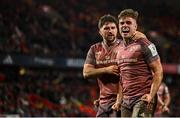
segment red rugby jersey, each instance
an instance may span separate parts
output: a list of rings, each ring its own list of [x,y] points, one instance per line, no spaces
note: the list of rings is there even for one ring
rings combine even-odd
[[[128,45],[125,45],[124,41],[121,41],[120,46],[119,44],[118,56],[117,54],[118,63],[120,71],[121,81],[123,89],[123,101],[126,105],[130,107],[134,103],[143,95],[149,93],[150,93],[151,83],[152,85],[152,73],[148,65],[150,63],[155,60],[159,58],[158,54],[155,47],[153,43],[151,43],[148,39],[140,38],[142,39],[135,40],[131,40]]]
[[[91,46],[88,52],[85,62],[85,64],[90,64],[95,65],[96,68],[99,68],[108,66],[113,65],[118,63],[116,63],[116,59],[117,53],[119,51],[116,50],[119,44],[120,44],[120,40],[118,39],[115,43],[114,45],[110,46],[110,47],[106,45],[102,42],[97,43]],[[117,94],[118,90],[119,77],[113,75],[105,74],[97,78],[98,83],[100,90],[100,103],[106,103],[111,101],[115,101],[116,99]]]

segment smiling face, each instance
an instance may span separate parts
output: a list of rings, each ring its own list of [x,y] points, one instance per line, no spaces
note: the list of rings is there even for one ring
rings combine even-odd
[[[116,39],[118,30],[116,24],[113,22],[106,22],[99,30],[99,32],[103,39],[106,44],[108,44],[108,45],[113,43]]]
[[[133,36],[135,33],[137,29],[137,25],[136,20],[131,17],[123,17],[119,19],[119,29],[120,33],[123,38],[129,38],[133,37]]]

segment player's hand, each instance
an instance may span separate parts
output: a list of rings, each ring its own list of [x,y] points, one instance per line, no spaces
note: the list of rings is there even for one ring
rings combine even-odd
[[[99,105],[100,100],[98,98],[96,101],[95,99],[93,103],[95,107],[98,107]]]
[[[170,113],[170,109],[165,105],[162,109],[162,112],[166,112]]]
[[[112,65],[107,67],[106,68],[106,72],[109,74],[113,74],[117,76],[119,76],[119,69],[117,65]]]
[[[120,102],[116,102],[112,107],[112,109],[117,110],[115,111],[120,111],[121,107],[121,103]]]
[[[141,99],[143,101],[145,101],[149,104],[152,100],[152,96],[151,98],[150,94],[146,94],[142,96]]]
[[[146,35],[138,31],[136,31],[133,37],[133,41],[134,40],[141,38],[147,38]]]

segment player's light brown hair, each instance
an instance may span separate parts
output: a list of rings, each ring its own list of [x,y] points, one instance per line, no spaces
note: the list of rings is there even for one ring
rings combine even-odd
[[[132,9],[125,9],[123,10],[119,13],[118,18],[119,19],[126,17],[130,17],[136,20],[138,19],[138,12]]]
[[[106,22],[112,22],[116,24],[116,26],[118,26],[118,22],[116,18],[113,16],[109,14],[107,14],[103,16],[99,19],[98,26],[99,30]]]

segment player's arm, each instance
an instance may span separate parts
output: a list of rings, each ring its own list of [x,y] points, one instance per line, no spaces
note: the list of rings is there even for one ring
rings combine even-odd
[[[104,68],[100,68],[98,69],[95,67],[96,63],[95,50],[93,46],[92,45],[87,54],[87,56],[84,64],[83,71],[83,75],[85,79],[90,78],[95,78],[103,74],[104,72],[105,74],[105,69]]]
[[[167,106],[169,106],[171,98],[170,99],[170,94],[168,94],[165,98],[165,102],[163,103]]]
[[[134,40],[142,38],[147,38],[146,35],[141,32],[137,31],[136,31],[132,38]]]
[[[151,70],[153,78],[152,77],[152,82],[151,86],[150,93],[143,96],[142,95],[142,100],[144,100],[148,102],[149,104],[155,95],[156,95],[163,78],[163,71],[162,67],[158,53],[154,44],[152,43],[147,39],[142,39],[141,42],[142,46],[143,50],[142,48],[143,55],[148,65]]]
[[[161,99],[159,95],[157,95],[158,99],[158,101],[163,107],[164,103],[162,99]]]
[[[95,51],[94,47],[91,47],[88,52],[85,62],[83,69],[83,75],[85,79],[88,78],[97,78],[97,77],[102,75],[103,74],[113,74],[119,76],[119,70],[117,65],[114,65],[106,67],[97,68],[96,66],[96,62]]]
[[[160,97],[158,94],[158,101],[161,105],[162,106],[161,109],[163,113],[165,111],[170,112],[169,108],[168,107],[165,103],[164,101],[163,103],[163,101]]]
[[[170,110],[169,107],[170,101],[171,97],[170,99],[170,94],[169,93],[165,95],[165,98],[163,106],[163,111],[167,111],[169,114]]]
[[[122,88],[121,82],[119,82],[119,86],[117,87],[119,87],[117,97],[116,102],[121,103],[122,101],[123,94],[121,93],[123,93]]]
[[[119,87],[117,96],[115,104],[112,106],[112,110],[113,109],[117,111],[119,111],[121,106],[122,98],[123,97],[122,90],[122,86],[119,81]]]
[[[97,77],[102,75],[103,74],[112,74],[118,76],[119,76],[119,72],[118,67],[117,65],[107,66],[109,67],[96,68],[94,65],[90,64],[84,64],[83,73],[83,75],[85,79],[88,78],[97,78]]]
[[[169,106],[170,104],[171,99],[169,91],[167,86],[165,84],[165,97],[164,104],[165,106]]]
[[[150,95],[152,99],[156,94],[162,81],[163,75],[163,71],[161,63],[159,58],[155,60],[149,64],[149,66],[151,69],[153,73],[153,81],[151,86]]]

